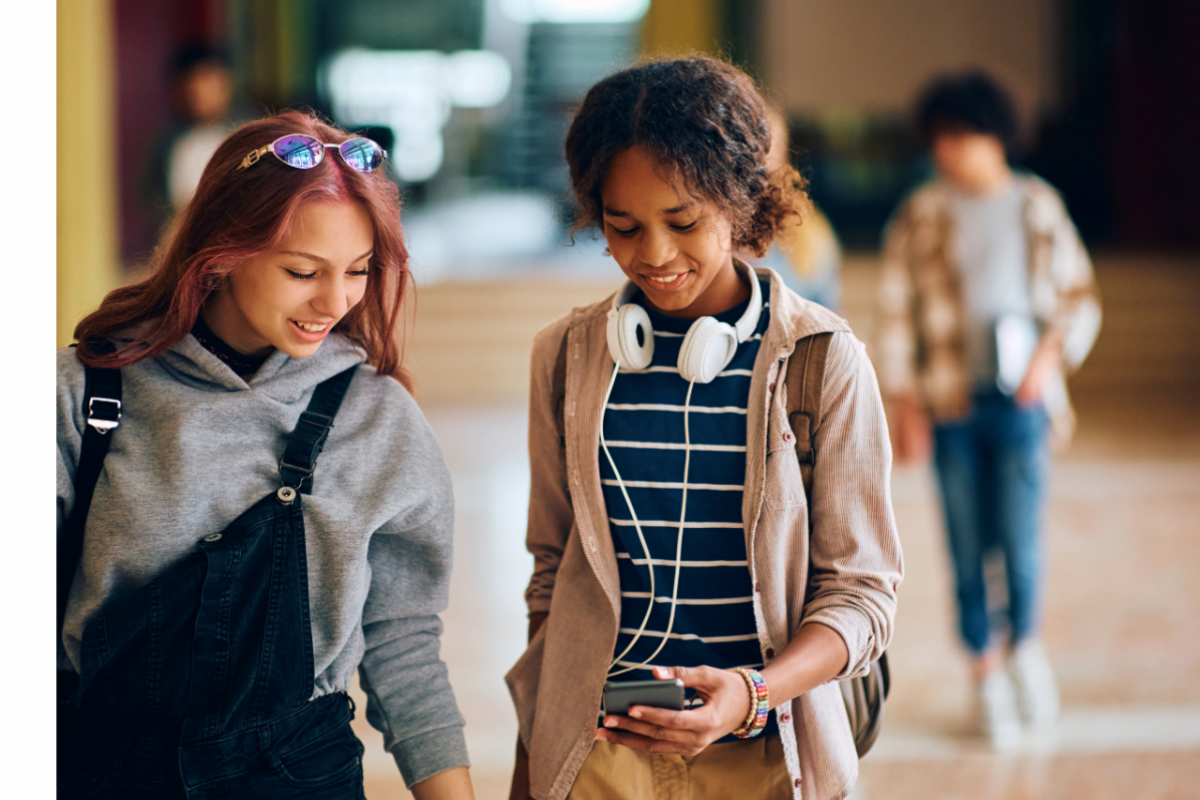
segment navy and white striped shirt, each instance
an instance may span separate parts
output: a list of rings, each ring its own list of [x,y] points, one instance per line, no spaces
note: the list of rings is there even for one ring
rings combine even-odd
[[[738,347],[732,362],[710,383],[693,386],[688,417],[691,446],[687,499],[677,603],[669,639],[649,664],[662,666],[763,667],[752,602],[753,587],[747,559],[742,514],[746,459],[747,407],[752,370],[769,320],[769,283],[760,280],[764,307],[755,333]],[[684,406],[689,386],[676,367],[680,344],[694,320],[663,316],[644,304],[656,335],[652,364],[645,370],[620,370],[604,413],[604,436],[643,531],[653,561],[656,601],[645,630],[630,651],[621,657],[613,671],[641,663],[658,648],[669,622],[681,509],[685,456]],[[650,592],[649,567],[628,506],[603,449],[599,455],[605,502],[619,567],[621,594],[621,622],[614,657],[624,652],[644,619]],[[715,317],[733,326],[747,309],[748,300]],[[652,679],[648,669],[635,669],[613,677],[619,681]]]

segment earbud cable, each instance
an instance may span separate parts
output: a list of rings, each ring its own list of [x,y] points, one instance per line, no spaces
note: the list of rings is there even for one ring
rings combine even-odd
[[[677,604],[682,555],[682,545],[685,526],[688,483],[690,464],[690,438],[689,419],[690,401],[695,380],[689,382],[684,411],[685,445],[685,466],[684,470],[680,521],[678,530],[674,580],[668,624],[659,644],[651,655],[638,664],[613,672],[612,668],[629,652],[644,633],[656,601],[654,576],[655,566],[626,489],[608,449],[601,424],[601,444],[617,479],[620,488],[631,513],[639,539],[645,553],[650,574],[650,595],[647,610],[640,627],[628,645],[610,664],[608,678],[645,667],[661,652],[672,631]],[[620,366],[616,366],[604,402],[605,410]]]
[[[600,440],[601,446],[613,471],[620,489],[631,515],[638,537],[649,562],[650,558],[649,549],[643,534],[640,524],[628,493],[607,445],[602,417],[600,429]],[[610,670],[629,652],[645,629],[652,611],[655,583],[653,563],[649,564],[650,574],[650,588],[651,600],[637,634],[625,649],[615,657],[608,670]],[[606,393],[602,407],[602,414],[606,412],[609,400],[620,368],[618,363],[614,368]]]

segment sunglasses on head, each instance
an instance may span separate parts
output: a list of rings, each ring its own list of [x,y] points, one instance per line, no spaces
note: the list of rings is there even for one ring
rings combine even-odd
[[[372,172],[378,168],[387,154],[376,142],[365,138],[352,138],[340,144],[328,144],[308,135],[294,134],[281,137],[268,145],[250,152],[239,165],[238,170],[247,169],[269,152],[274,154],[280,161],[294,168],[307,170],[316,167],[323,161],[327,149],[332,148],[337,150],[345,164],[354,170],[365,173]]]

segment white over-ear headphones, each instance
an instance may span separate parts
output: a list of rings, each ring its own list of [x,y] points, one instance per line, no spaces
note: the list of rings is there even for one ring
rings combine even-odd
[[[747,309],[734,326],[724,323],[710,316],[700,317],[693,322],[683,340],[677,362],[680,374],[686,381],[705,384],[711,382],[733,359],[738,344],[747,340],[757,328],[762,309],[761,290],[756,276],[750,268],[735,260],[735,269],[745,274],[750,283],[751,295]],[[608,313],[607,338],[610,353],[619,368],[643,370],[650,365],[654,350],[654,336],[649,314],[639,305],[630,301],[639,288],[631,280],[615,297]]]

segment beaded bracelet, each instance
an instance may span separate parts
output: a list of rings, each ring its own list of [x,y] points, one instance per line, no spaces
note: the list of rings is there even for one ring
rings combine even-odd
[[[732,732],[734,736],[744,739],[757,736],[763,731],[767,724],[769,713],[768,691],[765,679],[758,671],[739,667],[730,670],[739,674],[744,678],[750,693],[750,711],[745,721],[739,729]]]

